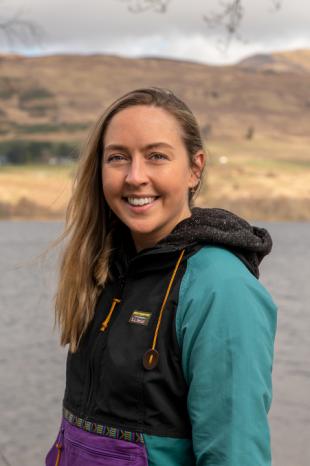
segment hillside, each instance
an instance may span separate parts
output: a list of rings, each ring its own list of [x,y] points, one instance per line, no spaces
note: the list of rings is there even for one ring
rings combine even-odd
[[[74,166],[1,166],[8,150],[17,160],[29,163],[33,155],[41,156],[41,161],[52,161],[60,154],[64,159],[77,150],[93,122],[114,99],[127,91],[144,86],[167,86],[188,103],[198,118],[206,144],[208,156],[206,181],[198,201],[200,205],[217,206],[229,209],[249,219],[310,220],[310,50],[251,56],[235,65],[225,66],[212,66],[182,61],[157,58],[132,59],[105,55],[60,55],[31,58],[15,55],[0,55],[0,217],[49,218],[62,217],[70,195]]]
[[[193,108],[207,138],[215,139],[242,140],[251,132],[252,136],[277,138],[290,137],[309,138],[310,116],[310,77],[308,73],[292,72],[292,66],[310,70],[310,51],[283,54],[283,58],[292,65],[290,71],[265,68],[265,66],[245,66],[246,60],[234,66],[212,66],[174,60],[148,59],[131,59],[114,56],[94,55],[63,55],[29,58],[21,56],[0,55],[0,141],[17,138],[56,141],[81,140],[92,122],[113,99],[126,91],[143,86],[156,85],[171,88]],[[274,61],[280,54],[267,58]],[[246,63],[259,60],[255,56]]]
[[[283,52],[278,52],[270,54],[260,54],[254,55],[240,61],[239,65],[245,68],[256,70],[274,72],[288,72],[301,74],[306,73],[310,73],[310,50],[305,49],[303,50],[299,50]]]

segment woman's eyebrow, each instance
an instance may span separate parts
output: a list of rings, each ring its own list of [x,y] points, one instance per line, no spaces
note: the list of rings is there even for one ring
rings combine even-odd
[[[122,145],[116,144],[110,144],[104,147],[104,152],[108,150],[121,150],[126,151],[129,149],[125,148],[127,147]]]
[[[142,147],[142,150],[146,150],[160,147],[164,147],[168,148],[173,149],[173,146],[165,142],[154,142],[156,143],[152,143],[145,145],[147,146]],[[130,149],[126,147],[126,146],[118,144],[108,144],[108,145],[104,147],[104,151],[109,150],[122,150],[127,151]]]
[[[160,147],[164,147],[168,148],[173,149],[173,146],[165,142],[157,142],[146,145],[144,148],[141,149],[145,150]]]

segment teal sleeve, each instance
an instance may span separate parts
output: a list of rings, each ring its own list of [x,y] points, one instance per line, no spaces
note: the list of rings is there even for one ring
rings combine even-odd
[[[176,331],[182,354],[182,366],[188,386],[188,409],[192,425],[193,448],[197,466],[271,466],[270,434],[267,414],[270,407],[272,396],[272,367],[277,308],[268,292],[236,256],[228,251],[217,248],[202,252],[201,257],[189,259],[187,270],[181,284],[178,309],[176,319]]]

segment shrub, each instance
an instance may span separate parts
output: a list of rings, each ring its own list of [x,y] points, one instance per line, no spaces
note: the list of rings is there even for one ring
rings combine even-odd
[[[0,143],[0,154],[4,156],[9,164],[22,164],[43,163],[47,160],[52,157],[59,161],[65,159],[71,160],[77,157],[77,143],[41,141],[13,140],[15,141],[5,141]]]
[[[65,131],[72,132],[81,130],[86,129],[89,125],[82,123],[57,123],[53,124],[47,123],[42,124],[24,125],[19,124],[15,124],[15,128],[18,132],[30,134],[28,133],[47,133]]]
[[[49,91],[48,89],[41,87],[36,87],[25,90],[19,96],[20,101],[24,102],[26,101],[38,99],[43,99],[50,98],[54,97],[54,94]]]
[[[10,99],[16,92],[13,85],[12,84],[11,80],[7,77],[1,77],[0,80],[0,99],[7,100],[5,99]]]

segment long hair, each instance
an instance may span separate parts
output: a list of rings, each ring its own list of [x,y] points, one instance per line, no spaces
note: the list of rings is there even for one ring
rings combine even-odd
[[[110,209],[104,197],[102,184],[101,169],[105,133],[111,119],[122,110],[131,106],[144,105],[159,107],[166,110],[176,118],[180,126],[182,139],[186,148],[191,166],[194,154],[203,147],[200,131],[196,120],[190,109],[177,97],[169,90],[155,87],[133,90],[127,93],[112,103],[99,118],[93,127],[81,151],[74,181],[72,195],[67,207],[64,232],[55,243],[59,243],[66,239],[66,245],[61,257],[55,301],[55,319],[60,329],[60,341],[61,345],[69,344],[70,351],[75,353],[81,339],[94,315],[95,304],[110,275],[109,266],[111,255],[115,247],[115,234],[121,226],[121,222]],[[195,191],[189,190],[189,206],[191,207]]]

